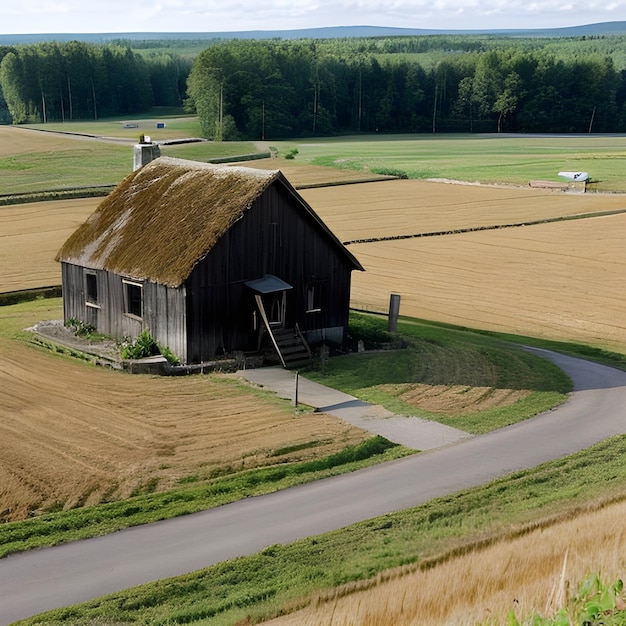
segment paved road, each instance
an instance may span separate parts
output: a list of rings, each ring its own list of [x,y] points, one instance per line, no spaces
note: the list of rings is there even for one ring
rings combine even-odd
[[[603,366],[544,352],[575,380],[575,390],[570,401],[558,409],[519,424],[449,446],[350,474],[235,503],[204,512],[63,546],[16,555],[0,561],[0,625],[53,608],[70,605],[148,581],[189,572],[236,556],[254,553],[267,546],[317,534],[389,512],[417,505],[432,498],[484,483],[513,471],[533,466],[587,447],[610,436],[626,432],[626,373]]]

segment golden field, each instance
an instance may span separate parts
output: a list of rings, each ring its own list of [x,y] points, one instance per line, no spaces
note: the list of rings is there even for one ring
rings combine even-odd
[[[70,235],[96,208],[102,198],[87,198],[70,200],[12,205],[0,207],[0,266],[3,270],[0,274],[0,293],[40,287],[60,285],[60,265],[53,260],[62,244]]]
[[[622,352],[626,351],[626,324],[624,320],[626,308],[626,214],[484,232],[353,245],[350,249],[366,268],[367,273],[353,273],[352,306],[365,309],[386,310],[391,292],[401,294],[401,314],[471,327],[591,344]]]
[[[353,273],[352,307],[385,312],[391,291],[402,295],[401,314],[472,327],[587,343],[622,351],[626,350],[626,325],[622,319],[626,303],[626,249],[623,245],[626,233],[626,195],[568,194],[544,190],[445,184],[411,180],[385,181],[301,190],[303,196],[342,241],[411,235],[521,223],[579,215],[618,213],[575,220],[467,233],[353,244],[349,247],[367,270]],[[74,228],[96,208],[99,198],[0,207],[0,266],[0,292],[60,284],[60,268],[53,257]],[[322,181],[325,169],[300,166],[289,170],[290,180],[295,186],[312,177]]]
[[[410,626],[420,625],[471,626],[478,624],[506,624],[511,610],[520,621],[536,614],[552,616],[576,594],[578,585],[593,573],[599,573],[606,584],[626,576],[626,563],[623,558],[626,542],[623,521],[626,510],[626,502],[619,502],[598,510],[580,514],[574,518],[512,538],[505,538],[486,548],[477,549],[459,557],[453,557],[432,568],[409,567],[388,571],[374,579],[330,590],[313,598],[305,609],[264,623],[268,626]]]
[[[295,454],[302,459],[328,454],[365,439],[367,434],[319,412],[294,419],[293,408],[269,395],[260,394],[225,376],[174,378],[133,377],[93,367],[5,337],[0,339],[0,521],[21,519],[39,511],[126,497],[143,489],[165,490],[191,474],[206,475],[219,468],[257,466],[275,462],[274,450],[312,441],[324,442]],[[367,269],[353,274],[352,306],[369,310],[386,311],[391,291],[402,295],[401,314],[466,326],[587,343],[626,352],[626,251],[626,214],[616,214],[546,224],[469,233],[353,244],[349,248]],[[428,571],[395,571],[354,589],[331,591],[315,600],[310,609],[275,621],[276,626],[315,624],[349,625],[466,624],[489,619],[501,622],[512,607],[519,616],[557,607],[558,583],[566,553],[566,579],[574,585],[591,572],[600,570],[609,580],[625,574],[623,521],[626,507],[620,504],[448,561]],[[387,180],[378,182],[304,189],[300,192],[342,241],[421,234],[626,210],[626,195],[567,194],[533,189]],[[98,198],[0,207],[0,292],[60,284],[60,268],[53,258],[67,236],[98,206]],[[0,308],[0,323],[17,331],[40,320],[62,318],[59,300],[41,304],[35,313],[25,315],[21,306]],[[294,187],[339,181],[341,173],[280,163]],[[30,150],[28,141],[11,146],[0,140],[0,155]],[[72,140],[37,134],[49,149]]]
[[[262,394],[226,374],[184,377],[132,376],[91,366],[77,360],[52,354],[21,342],[0,338],[0,522],[19,520],[39,512],[126,498],[143,490],[162,491],[177,485],[179,480],[191,475],[208,478],[213,470],[240,469],[328,455],[365,440],[370,435],[331,416],[316,412],[295,418],[293,407],[269,394]],[[277,457],[274,452],[288,446],[319,442],[302,451]],[[60,318],[62,311],[58,305],[41,311],[53,318]],[[10,315],[17,307],[0,308],[0,318]]]
[[[301,194],[342,241],[346,241],[420,234],[447,232],[462,229],[525,223],[561,217],[611,211],[626,211],[626,195],[564,193],[532,188],[485,186],[434,182],[419,180],[393,180],[353,185],[301,190]]]

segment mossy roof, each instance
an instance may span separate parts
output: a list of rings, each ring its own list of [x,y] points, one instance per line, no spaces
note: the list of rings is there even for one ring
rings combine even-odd
[[[286,180],[279,170],[268,171],[245,167],[210,164],[166,157],[161,157],[132,173],[101,203],[93,214],[67,240],[57,255],[57,260],[95,269],[103,269],[134,278],[152,281],[178,288],[187,278],[196,264],[203,259],[234,223],[238,221],[271,184],[279,180],[293,193],[301,205],[338,245],[356,269],[362,269],[357,260],[348,252]]]

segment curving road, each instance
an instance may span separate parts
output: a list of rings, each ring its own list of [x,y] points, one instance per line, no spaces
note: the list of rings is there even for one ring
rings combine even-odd
[[[236,556],[254,553],[269,545],[288,542],[341,527],[386,513],[414,506],[433,498],[485,483],[497,477],[578,451],[616,434],[626,433],[626,372],[541,350],[532,350],[555,362],[573,379],[575,388],[569,401],[559,408],[521,423],[449,446],[378,466],[272,494],[249,499],[200,513],[140,527],[98,538],[16,555],[0,560],[0,625],[54,608],[70,605],[149,581],[190,572]]]

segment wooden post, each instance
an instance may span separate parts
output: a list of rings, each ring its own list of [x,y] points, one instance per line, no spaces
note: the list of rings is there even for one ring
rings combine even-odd
[[[400,304],[400,298],[401,298],[399,294],[391,294],[390,299],[389,309],[388,324],[388,331],[392,333],[397,332],[397,326],[399,314]]]
[[[298,390],[299,382],[299,373],[297,370],[295,373],[295,381],[294,402],[294,408],[296,416],[297,416],[298,408],[298,394],[299,388]]]

